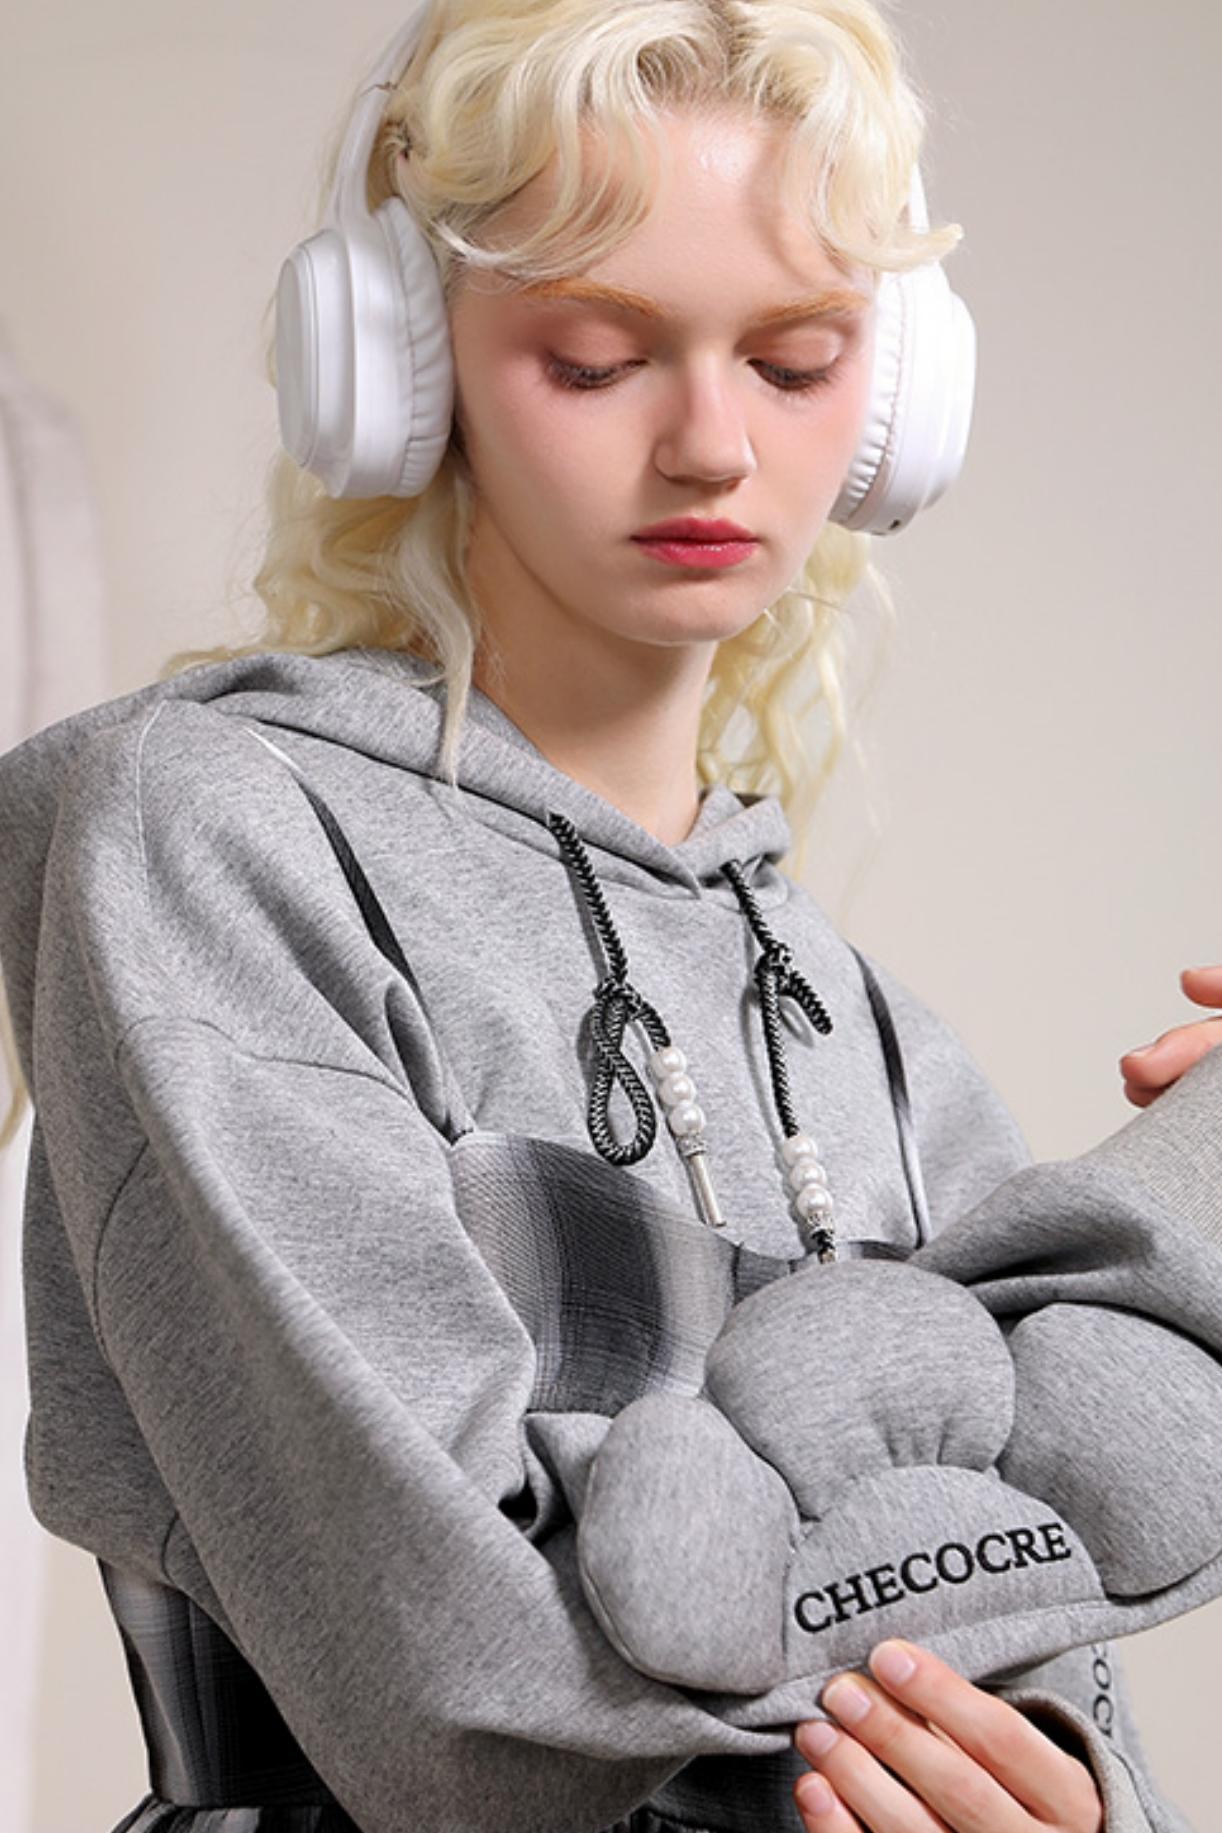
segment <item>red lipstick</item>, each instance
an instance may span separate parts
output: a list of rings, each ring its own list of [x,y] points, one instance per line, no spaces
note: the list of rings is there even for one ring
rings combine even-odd
[[[757,537],[740,525],[726,520],[684,517],[668,519],[638,532],[633,539],[654,557],[668,564],[700,568],[722,568],[739,564],[755,553],[759,545]]]

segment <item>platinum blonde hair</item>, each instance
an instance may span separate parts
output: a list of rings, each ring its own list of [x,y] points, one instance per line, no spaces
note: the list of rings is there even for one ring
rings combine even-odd
[[[598,0],[434,0],[415,52],[388,100],[366,179],[370,209],[396,193],[406,203],[433,249],[449,302],[468,268],[509,269],[523,283],[578,271],[609,256],[649,215],[664,111],[736,112],[787,126],[781,200],[843,265],[901,271],[948,254],[962,237],[958,224],[915,232],[904,215],[912,166],[920,157],[927,112],[882,9],[868,0],[619,0],[610,10]],[[318,480],[279,450],[268,467],[266,549],[252,584],[264,607],[262,626],[249,641],[175,652],[161,668],[159,680],[196,664],[273,650],[319,655],[356,644],[412,651],[436,666],[447,685],[441,768],[453,783],[481,624],[464,565],[475,494],[457,426],[438,472],[417,498],[332,499]],[[779,795],[797,842],[787,864],[802,874],[810,815],[847,742],[842,607],[867,578],[893,621],[890,591],[870,556],[872,538],[829,522],[789,588],[739,634],[718,644],[707,686],[696,759],[699,782]],[[498,214],[554,158],[557,178],[552,207],[516,245],[497,238]],[[318,219],[322,219],[357,98],[355,91],[324,152]],[[275,383],[274,292],[264,316],[265,373]],[[728,737],[736,719],[746,724],[745,745],[732,757]],[[0,1134],[0,1147],[12,1137],[21,1107],[19,1094]],[[821,752],[809,748],[820,706],[827,714]],[[591,162],[591,142],[619,157]]]

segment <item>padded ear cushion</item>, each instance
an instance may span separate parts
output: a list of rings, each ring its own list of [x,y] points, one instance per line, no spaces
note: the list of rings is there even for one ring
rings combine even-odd
[[[451,437],[454,400],[454,366],[444,294],[439,270],[429,242],[401,199],[389,198],[374,215],[391,252],[394,276],[394,355],[400,442],[387,459],[389,493],[406,496],[420,495],[440,466]],[[366,333],[363,325],[358,325],[357,356],[360,361]],[[369,343],[378,343],[380,328],[376,321],[369,324]]]
[[[699,1398],[659,1395],[643,1396],[623,1410],[596,1455],[576,1536],[586,1592],[603,1629],[626,1660],[663,1678],[694,1686],[757,1693],[784,1671],[783,1627],[778,1605],[799,1523],[797,1509],[782,1477],[752,1453],[722,1414]],[[658,1595],[674,1601],[675,1633],[658,1646]]]
[[[887,270],[880,274],[874,308],[875,319],[871,385],[860,441],[829,519],[853,529],[866,528],[869,518],[863,506],[889,460],[899,412],[901,376],[906,339],[906,321],[912,305],[904,290],[901,275]]]
[[[1023,1319],[1010,1331],[1009,1344],[1017,1375],[1014,1428],[998,1467],[1006,1482],[1044,1499],[1086,1538],[1107,1592],[1133,1598],[1180,1581],[1222,1553],[1222,1363],[1208,1358],[1189,1339],[1140,1315],[1115,1308],[1057,1302]]]
[[[993,1464],[1012,1430],[1014,1371],[1003,1333],[988,1311],[964,1288],[905,1262],[850,1260],[825,1265],[813,1260],[787,1279],[773,1282],[736,1305],[705,1358],[705,1391],[755,1451],[784,1475],[804,1516],[818,1521],[850,1479],[896,1467],[943,1463],[981,1471]]]
[[[875,339],[871,393],[859,445],[830,518],[851,529],[879,534],[897,533],[921,509],[935,503],[960,472],[967,447],[975,389],[976,341],[975,325],[964,302],[952,290],[941,264],[934,262],[900,273],[885,270],[880,277],[875,305]]]

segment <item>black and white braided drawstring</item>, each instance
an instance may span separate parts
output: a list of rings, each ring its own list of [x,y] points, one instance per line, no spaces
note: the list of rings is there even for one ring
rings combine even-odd
[[[656,1105],[620,1046],[629,1017],[642,1022],[654,1049],[646,1062],[678,1149],[687,1166],[699,1214],[710,1227],[724,1227],[707,1164],[706,1121],[685,1054],[674,1042],[660,1014],[629,981],[626,954],[580,834],[568,816],[549,810],[548,821],[590,909],[609,966],[595,989],[590,1029],[599,1059],[587,1107],[588,1130],[599,1155],[618,1165],[632,1165],[647,1155],[656,1137]],[[791,949],[767,927],[739,861],[729,860],[721,868],[736,893],[762,950],[754,969],[775,1102],[784,1135],[782,1150],[787,1166],[792,1206],[813,1252],[823,1263],[835,1260],[833,1201],[814,1138],[800,1130],[792,1102],[779,1001],[783,994],[795,999],[821,1035],[834,1028],[824,1003],[795,965]],[[631,1102],[638,1125],[631,1141],[615,1141],[609,1125],[609,1099],[617,1076]]]

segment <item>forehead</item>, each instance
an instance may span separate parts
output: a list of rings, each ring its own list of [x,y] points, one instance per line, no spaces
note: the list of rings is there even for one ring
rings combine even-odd
[[[646,215],[604,258],[620,271],[610,274],[596,255],[572,274],[535,280],[503,270],[495,279],[484,269],[483,279],[532,305],[562,305],[639,321],[661,323],[698,317],[715,303],[727,318],[754,328],[819,321],[854,321],[874,304],[877,276],[867,265],[842,261],[826,246],[807,215],[780,209],[774,168],[788,131],[777,123],[748,118],[733,110],[705,114],[681,109],[663,114],[650,136],[661,154]],[[498,215],[512,240],[555,206],[560,173],[556,154]],[[605,176],[604,163],[622,148],[596,135],[583,139],[591,173]]]

